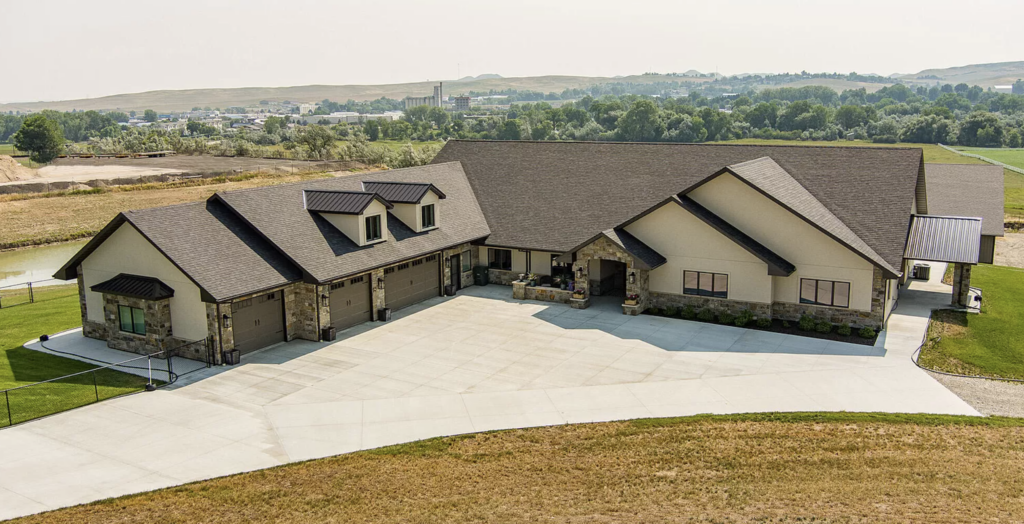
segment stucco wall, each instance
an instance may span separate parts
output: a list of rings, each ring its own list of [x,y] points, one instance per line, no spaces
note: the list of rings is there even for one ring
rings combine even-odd
[[[799,303],[800,278],[813,278],[849,282],[851,286],[850,309],[870,311],[874,265],[731,175],[724,174],[692,191],[690,197],[751,237],[755,239],[796,266],[796,271],[790,277],[773,277],[773,299],[777,302]]]
[[[626,227],[627,231],[666,257],[666,263],[650,272],[650,291],[658,293],[683,294],[683,270],[705,271],[729,274],[728,299],[769,304],[772,300],[772,278],[767,273],[767,265],[726,237],[674,203],[669,203]]]
[[[169,300],[173,337],[188,340],[198,340],[207,337],[206,309],[200,297],[199,288],[180,271],[131,225],[126,223],[122,225],[90,255],[81,263],[88,321],[104,322],[102,294],[91,291],[90,287],[110,279],[121,273],[158,278],[173,289],[176,294]]]
[[[368,206],[361,215],[348,215],[332,213],[321,213],[321,216],[333,225],[350,239],[359,245],[366,245],[365,238],[365,218],[374,215],[381,215],[382,238],[383,242],[389,239],[389,234],[387,226],[387,221],[388,217],[387,210],[383,204],[374,199]]]
[[[539,275],[551,275],[551,255],[559,255],[562,253],[557,253],[542,251],[530,251],[531,263],[531,271]]]

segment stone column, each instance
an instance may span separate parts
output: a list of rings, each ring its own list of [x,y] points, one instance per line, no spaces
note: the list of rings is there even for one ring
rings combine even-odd
[[[969,303],[969,295],[972,265],[957,263],[954,266],[953,274],[952,305],[962,307],[967,307]]]
[[[516,281],[512,282],[513,294],[512,293],[513,299],[522,300],[526,299],[526,281]]]
[[[379,320],[378,317],[378,311],[385,307],[385,290],[377,283],[383,281],[384,275],[383,269],[378,269],[371,272],[370,277],[372,304],[372,319],[375,321]]]
[[[317,314],[319,318],[319,323],[317,327],[317,340],[320,339],[319,334],[323,332],[323,329],[330,326],[330,284],[326,285],[318,285],[315,289],[317,308]],[[326,299],[322,298],[326,295]]]

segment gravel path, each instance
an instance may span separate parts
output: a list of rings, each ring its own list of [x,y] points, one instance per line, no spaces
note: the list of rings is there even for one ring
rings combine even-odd
[[[954,377],[935,373],[927,372],[934,378],[970,405],[985,415],[992,415],[1014,417],[1024,417],[1024,384],[972,378]]]

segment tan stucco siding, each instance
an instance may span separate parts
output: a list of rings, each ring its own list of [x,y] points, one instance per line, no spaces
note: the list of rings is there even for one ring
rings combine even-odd
[[[512,271],[516,273],[528,273],[527,268],[527,258],[526,251],[522,251],[517,249],[511,249],[512,259]]]
[[[321,216],[333,225],[350,239],[358,245],[362,246],[367,244],[365,240],[366,238],[365,218],[370,216],[381,215],[382,241],[389,241],[389,234],[387,224],[388,215],[387,210],[383,204],[374,199],[368,206],[361,215],[350,215],[331,213],[321,213]]]
[[[753,302],[770,303],[772,299],[772,279],[767,273],[767,265],[726,237],[674,203],[669,203],[626,227],[627,231],[663,255],[668,260],[665,264],[651,271],[649,285],[651,291],[664,293],[683,294],[683,270],[691,270],[729,274],[728,299]]]
[[[890,280],[886,280],[887,296],[883,315],[883,319],[887,319],[893,308],[898,298],[899,292],[899,279],[892,279]]]
[[[92,286],[110,279],[121,273],[158,278],[174,290],[174,296],[170,300],[172,331],[173,337],[190,340],[198,340],[207,337],[206,308],[201,299],[199,288],[164,256],[130,224],[122,224],[116,231],[82,262],[83,279],[86,297],[88,321],[104,322],[102,294],[88,290]]]
[[[411,229],[417,232],[423,231],[422,215],[421,208],[425,205],[434,205],[435,228],[441,226],[438,202],[440,200],[434,192],[428,191],[419,204],[407,204],[395,203],[391,213]]]
[[[796,266],[796,270],[790,277],[774,277],[774,301],[798,303],[800,278],[810,278],[849,282],[851,286],[850,308],[869,311],[871,306],[871,291],[874,266],[859,255],[833,239],[731,175],[724,174],[692,191],[688,196]]]
[[[542,251],[530,251],[531,271],[539,275],[551,275],[551,255],[559,255],[562,253],[557,253]]]

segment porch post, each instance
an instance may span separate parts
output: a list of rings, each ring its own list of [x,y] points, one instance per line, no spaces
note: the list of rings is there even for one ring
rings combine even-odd
[[[972,266],[968,264],[955,263],[953,274],[952,305],[962,307],[967,307],[969,303],[969,297],[971,273]]]

